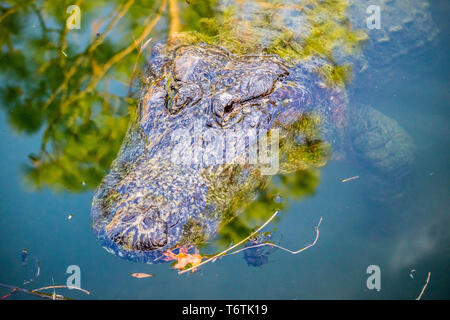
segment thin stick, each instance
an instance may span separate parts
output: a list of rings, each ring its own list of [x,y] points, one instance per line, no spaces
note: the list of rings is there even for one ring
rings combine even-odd
[[[244,239],[238,243],[232,246],[218,254],[204,261],[197,265],[184,270],[177,272],[180,274],[182,274],[207,263],[215,260],[219,257],[224,255],[229,251],[233,249],[246,241],[262,229],[274,219],[274,218],[278,213],[278,211],[276,211],[263,225]]]
[[[0,300],[4,300],[9,297],[18,290],[16,289],[18,288],[13,288],[11,292],[1,297],[0,296]]]
[[[43,298],[51,300],[54,300],[54,297],[45,293],[37,292],[35,292],[31,290],[20,288],[21,287],[12,286],[0,283],[0,287],[10,288],[11,289],[15,292],[19,291],[24,293],[29,294]],[[69,298],[65,298],[67,297],[57,295],[55,298],[57,299],[55,300],[66,300]]]
[[[296,251],[293,251],[278,245],[272,243],[268,243],[268,242],[255,245],[243,248],[228,254],[228,255],[232,255],[249,249],[259,247],[266,246],[270,246],[278,248],[288,252],[295,255],[315,245],[319,237],[319,227],[322,221],[322,217],[321,217],[317,226],[315,227],[316,231],[316,236],[313,242],[313,243],[310,244]]]
[[[343,179],[340,181],[344,183],[346,182],[357,179],[360,177],[358,176],[354,176],[349,178]]]
[[[58,285],[51,285],[53,286],[48,286],[37,289],[32,290],[32,292],[40,291],[50,289],[60,288],[75,289],[83,292],[89,295],[90,293],[90,292],[84,289],[72,286]]]
[[[417,298],[416,299],[416,300],[420,300],[425,290],[426,289],[430,279],[431,272],[429,272],[428,275],[426,282],[421,292]]]

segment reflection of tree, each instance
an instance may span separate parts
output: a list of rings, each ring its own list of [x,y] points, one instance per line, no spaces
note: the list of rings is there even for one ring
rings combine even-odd
[[[219,233],[219,245],[226,247],[231,243],[237,243],[246,237],[259,225],[268,219],[275,211],[287,209],[290,201],[295,200],[299,200],[314,193],[316,188],[320,180],[319,169],[308,169],[284,175],[276,176],[266,189],[259,191],[256,200],[249,203],[242,212],[242,213],[222,228]]]
[[[2,107],[7,111],[10,124],[18,131],[28,133],[43,132],[41,151],[36,155],[30,155],[33,164],[26,167],[28,180],[36,187],[47,185],[56,188],[67,188],[71,190],[81,190],[83,183],[92,188],[97,185],[116,154],[128,125],[128,108],[133,109],[136,103],[133,99],[108,93],[112,77],[126,83],[138,55],[136,48],[146,39],[161,16],[158,12],[165,8],[165,0],[160,3],[130,0],[123,4],[108,2],[114,8],[111,14],[107,8],[101,9],[106,3],[76,2],[82,9],[82,30],[90,25],[92,33],[89,41],[79,40],[80,31],[65,29],[66,8],[73,3],[68,1],[21,1],[11,6],[1,8],[1,67],[4,84],[1,88]],[[124,30],[119,38],[115,34],[119,24]]]
[[[31,165],[26,165],[26,176],[33,187],[49,186],[56,189],[81,190],[84,184],[87,188],[94,188],[103,176],[117,152],[128,125],[128,114],[134,110],[137,102],[129,96],[112,94],[118,90],[110,88],[120,82],[129,84],[132,71],[143,69],[140,62],[143,46],[151,37],[154,41],[167,39],[185,41],[203,41],[224,46],[235,52],[261,52],[276,53],[288,59],[304,59],[317,55],[329,60],[332,68],[319,70],[327,79],[336,83],[346,82],[348,67],[336,65],[332,54],[339,44],[349,50],[357,46],[363,36],[350,30],[345,20],[346,0],[329,1],[307,0],[308,9],[279,1],[253,1],[258,7],[252,14],[252,20],[242,14],[241,6],[252,1],[231,1],[232,7],[222,8],[219,0],[185,1],[170,0],[148,1],[138,0],[116,1],[5,1],[0,6],[0,68],[1,72],[0,99],[3,108],[8,115],[10,125],[19,132],[30,134],[42,131],[42,145],[36,155],[30,155]],[[308,36],[300,38],[298,31],[283,25],[279,12],[286,8],[301,11],[313,27]],[[69,30],[65,27],[67,17],[66,8],[73,3],[80,6],[82,15],[81,30]],[[179,31],[190,31],[183,37],[176,36]]]
[[[280,174],[270,179],[264,187],[257,191],[255,197],[248,194],[234,197],[232,208],[234,218],[224,222],[219,232],[218,244],[226,247],[231,243],[237,243],[249,235],[260,225],[273,215],[275,211],[287,209],[291,200],[299,200],[314,193],[320,181],[320,173],[318,168],[324,165],[329,158],[331,151],[328,143],[324,143],[320,138],[319,123],[317,117],[310,114],[305,114],[287,130],[280,140],[280,161],[284,164],[280,170]],[[302,141],[298,143],[298,137],[302,137]],[[253,202],[248,200],[253,198]]]

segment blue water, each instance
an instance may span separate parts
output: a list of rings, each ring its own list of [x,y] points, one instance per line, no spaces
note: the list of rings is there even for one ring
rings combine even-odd
[[[146,265],[126,261],[108,253],[99,244],[91,230],[90,210],[93,191],[88,191],[77,194],[50,190],[32,191],[24,182],[21,168],[28,155],[40,147],[41,133],[30,136],[15,133],[8,124],[5,114],[1,112],[0,167],[0,283],[15,285],[31,289],[52,284],[66,284],[67,277],[66,270],[69,265],[78,265],[81,270],[81,287],[90,291],[90,296],[75,290],[58,290],[57,293],[77,299],[415,299],[421,290],[430,271],[430,282],[424,294],[423,299],[450,299],[450,293],[450,206],[449,197],[450,177],[449,162],[450,68],[448,56],[449,42],[448,5],[431,6],[433,17],[441,30],[438,46],[411,62],[393,66],[396,76],[387,86],[381,86],[371,92],[362,92],[358,99],[368,102],[387,115],[397,120],[413,137],[418,152],[413,171],[413,180],[403,200],[389,207],[377,206],[370,202],[361,184],[364,178],[363,169],[347,161],[330,161],[321,171],[320,184],[313,195],[292,204],[288,211],[279,213],[281,218],[275,225],[282,236],[281,245],[296,250],[312,242],[315,236],[314,227],[323,216],[318,244],[296,256],[278,250],[269,256],[269,262],[261,267],[248,266],[241,254],[224,257],[214,263],[207,264],[195,273],[179,275],[166,264]],[[23,285],[24,269],[21,265],[21,251],[25,249],[40,261],[40,275],[33,283]],[[369,290],[366,285],[368,265],[379,265],[381,272],[381,291]],[[136,279],[129,275],[135,272],[154,274],[152,278]],[[344,183],[340,180],[357,175],[361,178]],[[29,295],[15,294],[11,298],[34,298]],[[0,293],[6,294],[9,290],[0,288]]]

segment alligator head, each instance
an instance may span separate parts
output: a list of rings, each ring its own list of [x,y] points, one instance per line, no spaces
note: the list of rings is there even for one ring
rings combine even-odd
[[[159,259],[164,251],[210,238],[215,233],[230,205],[233,194],[254,190],[265,181],[261,167],[250,155],[256,143],[275,127],[284,128],[299,114],[311,108],[316,95],[310,85],[317,77],[297,66],[294,73],[287,63],[277,56],[265,55],[236,56],[222,49],[205,45],[179,47],[168,52],[163,46],[155,47],[148,67],[149,83],[142,88],[138,112],[131,124],[121,149],[108,174],[95,193],[92,207],[93,227],[104,247],[118,255],[129,259],[151,263]]]

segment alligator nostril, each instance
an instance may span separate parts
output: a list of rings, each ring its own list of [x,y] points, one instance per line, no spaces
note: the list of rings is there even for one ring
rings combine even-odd
[[[156,239],[153,241],[152,242],[155,247],[162,247],[166,245],[167,243],[167,239],[166,237],[162,237],[164,238]]]

